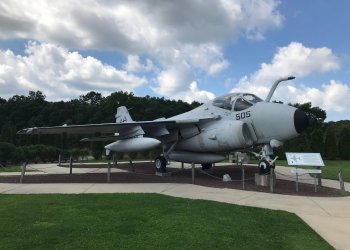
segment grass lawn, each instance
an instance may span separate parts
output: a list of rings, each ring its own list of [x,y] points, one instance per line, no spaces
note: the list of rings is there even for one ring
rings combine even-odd
[[[0,172],[21,172],[22,170],[21,166],[9,166],[5,167],[0,167]]]
[[[322,178],[325,179],[339,180],[338,178],[338,174],[339,170],[342,170],[343,174],[343,178],[345,182],[350,182],[350,161],[334,160],[324,160],[325,166],[321,167],[322,173]],[[277,160],[276,163],[277,166],[284,166],[288,167],[288,165],[287,160]],[[249,161],[249,163],[254,164],[258,164],[258,160],[253,159]],[[298,168],[310,169],[314,169],[313,167],[305,166],[298,166]]]
[[[1,249],[152,249],[332,249],[332,247],[327,243],[298,217],[288,212],[246,207],[208,201],[175,198],[156,194],[94,194],[72,195],[2,195],[0,197],[0,239]]]
[[[343,174],[343,178],[345,182],[350,182],[350,161],[332,160],[324,160],[325,166],[321,167],[322,173],[322,178],[327,179],[338,180],[338,174],[339,170],[342,170]],[[276,164],[280,166],[288,166],[288,164],[286,160],[277,160]],[[311,167],[307,167],[297,166],[300,168],[313,168]]]
[[[22,166],[9,166],[5,167],[0,167],[0,172],[21,172],[22,170]],[[32,172],[36,170],[26,168],[26,172]]]

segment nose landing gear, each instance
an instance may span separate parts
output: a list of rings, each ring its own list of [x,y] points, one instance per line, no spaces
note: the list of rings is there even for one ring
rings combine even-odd
[[[275,161],[279,158],[277,157],[278,156],[274,157],[272,148],[269,144],[265,144],[259,153],[251,152],[257,157],[255,158],[259,159],[259,174],[261,174],[261,175],[270,173],[270,169],[273,168],[274,170],[275,166]]]

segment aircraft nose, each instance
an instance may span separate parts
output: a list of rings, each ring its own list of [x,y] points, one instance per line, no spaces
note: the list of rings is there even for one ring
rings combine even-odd
[[[300,109],[296,109],[294,113],[294,123],[296,131],[300,134],[301,133],[308,127],[309,123],[309,119],[305,112]]]

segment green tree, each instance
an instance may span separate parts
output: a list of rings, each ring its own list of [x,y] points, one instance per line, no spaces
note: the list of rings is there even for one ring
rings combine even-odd
[[[311,101],[306,103],[300,104],[298,103],[293,105],[293,106],[302,110],[306,113],[310,120],[310,124],[309,127],[313,127],[319,125],[323,123],[327,116],[326,113],[326,111],[318,107],[312,107]]]
[[[98,141],[95,141],[91,143],[92,155],[96,160],[102,159],[103,149],[103,145],[102,143]]]
[[[325,154],[326,158],[330,160],[334,160],[337,159],[338,155],[338,147],[336,137],[336,132],[334,128],[335,127],[329,127],[327,130],[325,140]]]
[[[4,124],[1,129],[0,140],[0,141],[7,142],[14,144],[15,142],[17,130],[16,126],[11,122],[8,122]]]
[[[17,164],[23,162],[27,160],[26,157],[25,151],[24,147],[16,147],[15,151],[12,158],[14,163]]]
[[[311,134],[310,148],[312,152],[318,152],[322,155],[324,155],[325,154],[324,149],[325,151],[324,136],[323,132],[321,128],[317,128],[319,129],[315,129]]]
[[[7,162],[11,161],[13,158],[14,153],[16,149],[16,148],[13,144],[5,142],[0,142],[0,163],[2,166],[6,166],[7,164]]]
[[[343,160],[350,160],[350,127],[345,127],[342,131],[340,135],[339,143],[338,145],[339,153],[339,157]]]
[[[81,95],[79,98],[79,99],[82,103],[91,105],[96,106],[102,103],[103,98],[101,94],[97,92],[91,91],[85,95]]]

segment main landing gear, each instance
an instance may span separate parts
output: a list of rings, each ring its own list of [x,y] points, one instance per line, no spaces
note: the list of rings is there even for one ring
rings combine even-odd
[[[166,169],[167,161],[165,157],[163,156],[158,156],[155,160],[155,168],[157,172],[162,173],[166,173]]]
[[[213,164],[211,163],[203,163],[205,164],[201,164],[202,168],[202,170],[207,170],[211,169],[211,168]]]
[[[175,141],[166,151],[166,146],[163,147],[163,154],[155,158],[155,166],[156,172],[162,173],[166,173],[166,166],[168,162],[169,159],[168,156],[173,150],[175,147],[177,143],[177,141]]]

